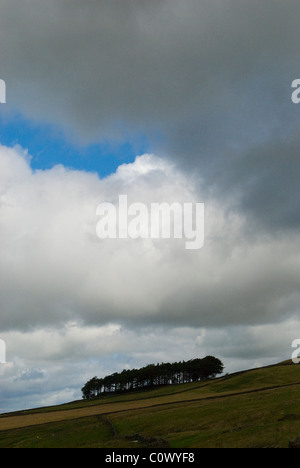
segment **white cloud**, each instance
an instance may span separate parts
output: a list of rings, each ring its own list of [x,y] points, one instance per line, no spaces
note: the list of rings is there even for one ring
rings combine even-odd
[[[229,369],[273,358],[290,347],[291,329],[289,325],[299,312],[299,235],[271,237],[257,233],[253,236],[245,235],[247,225],[242,216],[235,215],[203,191],[196,190],[194,182],[173,166],[152,155],[139,156],[133,164],[124,165],[108,178],[101,180],[94,174],[68,170],[61,166],[48,171],[33,172],[30,167],[30,157],[19,148],[11,149],[1,146],[0,151],[0,275],[1,339],[6,340],[8,364],[0,368],[3,379],[3,401],[12,408],[21,394],[28,395],[29,401],[42,401],[36,394],[47,389],[49,401],[58,401],[68,376],[68,392],[78,398],[80,385],[95,373],[102,374],[128,366],[143,365],[149,361],[178,360],[211,353],[226,358]],[[96,208],[101,201],[117,202],[120,193],[128,194],[128,200],[149,203],[153,201],[206,202],[206,236],[204,248],[196,251],[185,251],[183,239],[110,239],[102,241],[96,236]],[[265,335],[273,336],[281,330],[282,322],[288,324],[277,354],[273,344],[258,346]],[[261,349],[261,360],[257,353]]]
[[[122,166],[115,175],[101,181],[96,175],[57,167],[48,171],[32,172],[26,155],[17,150],[0,147],[1,179],[0,218],[1,254],[0,258],[2,330],[20,330],[77,320],[87,324],[101,324],[123,320],[133,323],[160,323],[202,326],[216,326],[241,323],[269,323],[298,312],[299,294],[299,280],[296,274],[299,265],[298,234],[275,238],[264,235],[245,237],[247,225],[242,217],[228,213],[227,208],[194,188],[193,182],[173,167],[155,156],[145,155],[137,158],[135,163]],[[184,247],[184,239],[115,239],[99,240],[96,234],[96,208],[101,201],[117,202],[120,194],[128,194],[129,202],[143,202],[150,205],[151,201],[168,202],[206,202],[205,247],[197,251],[187,251]]]

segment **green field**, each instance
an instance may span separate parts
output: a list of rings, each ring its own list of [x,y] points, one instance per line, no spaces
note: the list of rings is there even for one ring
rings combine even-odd
[[[103,396],[99,400],[74,402],[65,405],[9,414],[0,416],[0,448],[87,448],[91,447],[106,448],[149,447],[192,448],[211,447],[215,448],[280,447],[288,447],[290,440],[300,437],[300,367],[289,363],[247,371],[205,382],[163,387],[137,393]]]

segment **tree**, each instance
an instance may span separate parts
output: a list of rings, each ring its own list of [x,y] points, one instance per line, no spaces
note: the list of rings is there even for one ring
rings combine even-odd
[[[212,356],[208,356],[203,359],[202,358],[201,369],[201,377],[202,379],[206,379],[211,377],[215,377],[216,375],[221,374],[223,373],[224,367],[223,363],[218,359]]]
[[[171,385],[183,383],[194,382],[214,377],[219,374],[223,373],[224,367],[223,363],[218,359],[212,356],[207,356],[202,359],[197,358],[187,361],[183,361],[172,363],[150,364],[139,369],[124,370],[120,373],[116,372],[101,379],[94,377],[86,383],[82,389],[83,397],[85,399],[95,398],[103,393],[110,392],[121,392],[144,389],[162,385]]]

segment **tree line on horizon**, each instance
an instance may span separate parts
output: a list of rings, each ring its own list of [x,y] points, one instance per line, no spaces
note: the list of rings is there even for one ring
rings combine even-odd
[[[213,356],[207,356],[203,359],[198,358],[187,361],[183,361],[171,363],[151,364],[139,369],[125,369],[121,372],[108,375],[103,378],[94,377],[85,384],[82,389],[83,399],[88,399],[95,398],[107,393],[120,393],[166,385],[173,385],[201,381],[211,378],[223,373],[224,367],[223,363],[217,358]]]

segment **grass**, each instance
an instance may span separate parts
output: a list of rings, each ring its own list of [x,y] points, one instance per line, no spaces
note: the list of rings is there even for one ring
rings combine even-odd
[[[76,447],[80,448],[91,447],[115,448],[124,447],[169,447],[173,448],[222,447],[234,448],[251,447],[288,447],[289,441],[300,436],[300,366],[290,365],[278,365],[248,371],[203,383],[197,383],[161,388],[133,394],[107,396],[102,399],[89,402],[74,402],[70,404],[4,416],[0,417],[0,447],[59,448]]]
[[[299,421],[284,421],[284,406],[287,414],[295,411],[295,405],[286,405],[286,401],[292,396],[299,396],[298,388],[292,392],[281,392],[276,399],[271,391],[261,394],[257,393],[219,400],[205,400],[200,403],[191,403],[166,409],[158,408],[146,414],[139,413],[116,416],[111,417],[120,435],[128,432],[129,428],[146,436],[154,433],[159,437],[166,437],[171,447],[183,447],[187,448],[204,447],[240,447],[263,446],[287,446],[289,440],[295,436],[295,431],[299,429]],[[300,415],[300,406],[298,402],[297,411]]]
[[[107,424],[95,417],[81,419],[30,427],[22,429],[18,429],[0,433],[0,448],[71,448],[76,447],[80,448],[91,447],[97,447],[100,439],[102,443],[110,442],[111,432]]]

